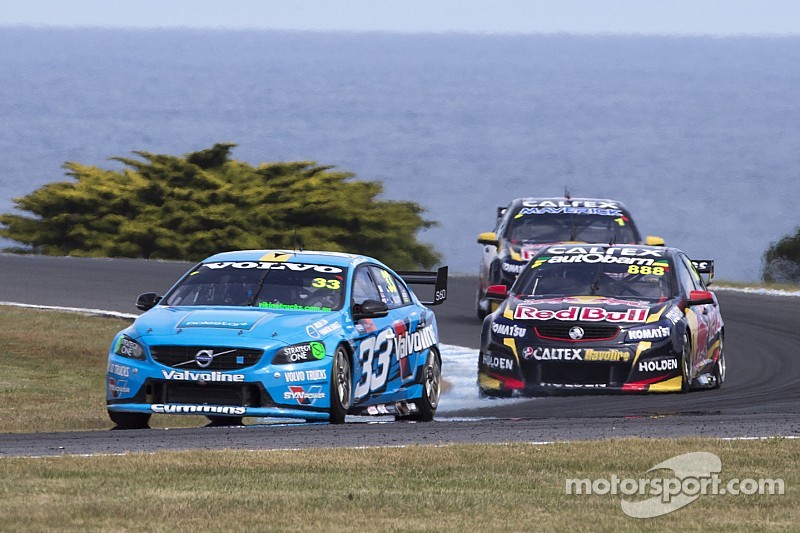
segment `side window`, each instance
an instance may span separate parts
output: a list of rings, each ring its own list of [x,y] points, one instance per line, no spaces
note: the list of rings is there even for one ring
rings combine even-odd
[[[382,299],[377,287],[373,279],[369,268],[365,267],[361,267],[356,271],[354,275],[352,295],[353,303],[358,305],[362,304],[365,300],[376,300],[381,301]]]
[[[390,309],[400,307],[405,305],[400,289],[402,285],[398,283],[393,275],[389,272],[381,268],[373,266],[371,269],[378,286],[378,291],[380,292],[382,301],[384,301]]]
[[[691,262],[687,256],[681,256],[684,263],[685,263],[696,288],[695,290],[706,290],[705,284],[694,266]]]
[[[681,256],[678,261],[675,262],[677,268],[678,280],[683,292],[687,297],[692,290],[697,290],[694,281],[683,256]]]

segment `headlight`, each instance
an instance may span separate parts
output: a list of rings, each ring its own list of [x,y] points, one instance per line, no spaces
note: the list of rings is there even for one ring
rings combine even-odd
[[[272,360],[272,364],[289,364],[300,363],[319,360],[323,359],[326,355],[325,347],[323,343],[315,341],[311,341],[282,348],[276,352]]]
[[[673,323],[669,320],[662,320],[654,324],[650,324],[631,328],[627,331],[626,337],[626,341],[630,342],[643,341],[660,341],[671,336],[671,330]]]
[[[118,339],[114,348],[114,353],[117,355],[129,358],[141,360],[145,360],[145,352],[143,347],[136,341],[126,335],[122,335]]]

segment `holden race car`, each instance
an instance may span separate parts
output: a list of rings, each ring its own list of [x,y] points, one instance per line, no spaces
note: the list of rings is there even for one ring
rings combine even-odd
[[[163,297],[151,292],[140,295],[135,306],[144,311],[131,326],[116,335],[109,352],[107,382],[107,410],[112,421],[120,428],[146,428],[152,413],[206,415],[213,425],[241,425],[243,417],[288,417],[344,423],[346,414],[386,414],[423,421],[432,420],[440,398],[441,364],[436,318],[426,306],[438,304],[446,299],[447,266],[435,272],[395,272],[378,261],[366,256],[327,252],[252,250],[221,253],[207,258],[186,273]],[[433,285],[433,300],[423,304],[409,288],[408,283]]]
[[[539,250],[548,245],[566,242],[633,244],[643,243],[640,234],[629,212],[620,201],[595,198],[517,198],[506,207],[498,207],[495,230],[478,235],[478,243],[484,245],[479,271],[479,284],[476,300],[477,316],[482,319],[493,310],[493,300],[485,295],[487,286],[503,284],[510,288],[531,257]],[[659,237],[647,236],[644,242],[649,245],[664,245],[664,240]]]
[[[651,392],[684,392],[694,388],[719,388],[725,380],[724,326],[716,296],[706,288],[713,275],[713,260],[692,261],[681,251],[673,248],[629,245],[593,245],[566,244],[550,246],[539,251],[523,269],[510,291],[503,285],[488,287],[487,294],[503,300],[498,309],[484,319],[478,365],[478,386],[485,396],[505,396],[581,390]]]

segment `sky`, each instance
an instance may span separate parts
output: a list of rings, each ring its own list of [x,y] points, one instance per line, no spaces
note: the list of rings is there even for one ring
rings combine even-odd
[[[449,32],[487,33],[663,34],[676,35],[800,35],[800,0],[794,0],[27,0],[0,0],[0,26],[43,26],[90,27],[264,29],[326,31]]]

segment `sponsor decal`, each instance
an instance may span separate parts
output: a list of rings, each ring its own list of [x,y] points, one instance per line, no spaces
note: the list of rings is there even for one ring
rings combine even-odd
[[[325,399],[326,395],[322,391],[322,385],[311,386],[307,391],[303,386],[289,386],[287,391],[283,393],[284,400],[296,400],[301,405],[313,405],[317,399]]]
[[[325,347],[323,343],[316,341],[310,341],[312,342],[284,347],[279,350],[276,355],[273,362],[277,364],[284,364],[310,361],[323,359],[326,355]]]
[[[356,325],[357,330],[361,333],[371,333],[377,331],[377,328],[374,323],[373,319],[360,319]]]
[[[638,372],[651,372],[677,370],[678,368],[678,360],[673,358],[672,359],[650,360],[640,361],[638,364]]]
[[[312,370],[305,370],[293,371],[284,373],[284,378],[286,382],[314,381],[327,380],[327,373],[325,369],[316,369]]]
[[[526,336],[527,332],[527,328],[521,327],[514,324],[504,324],[493,322],[491,326],[492,332],[498,335],[506,337],[516,337],[521,338]]]
[[[130,394],[131,390],[127,385],[127,380],[116,380],[113,378],[109,378],[109,384],[108,388],[111,393],[113,398],[119,398],[123,394]]]
[[[619,217],[623,216],[623,212],[618,209],[611,209],[588,207],[526,207],[521,209],[515,218],[530,215],[555,214],[595,215],[615,217]]]
[[[620,208],[619,204],[613,201],[603,200],[568,200],[552,200],[530,201],[532,200],[523,201],[522,205],[525,207],[581,207],[607,209],[618,209]]]
[[[506,370],[510,371],[513,370],[514,363],[512,360],[501,357],[493,356],[490,354],[483,354],[482,361],[483,365],[493,369]]]
[[[655,260],[651,258],[645,258],[597,254],[577,254],[573,255],[558,255],[550,257],[546,262],[551,264],[564,263],[583,263],[594,264],[598,263],[609,264],[616,264],[635,265],[650,266],[654,264]]]
[[[583,360],[583,349],[563,348],[546,348],[538,347],[531,350],[529,346],[531,357],[537,360],[562,360],[566,361],[575,360]],[[530,359],[530,356],[525,358]]]
[[[660,326],[656,327],[631,329],[627,333],[627,340],[631,341],[652,340],[668,338],[671,332],[670,328],[665,326]]]
[[[122,377],[129,377],[131,368],[127,366],[117,364],[109,361],[108,366],[108,372],[115,374]]]
[[[244,261],[240,262],[227,262],[205,263],[204,266],[210,269],[222,269],[226,268],[243,269],[278,270],[286,270],[300,272],[311,271],[321,273],[342,273],[343,269],[335,266],[297,263],[259,261]]]
[[[312,338],[318,338],[323,337],[341,328],[341,324],[338,322],[330,322],[324,319],[315,322],[306,327],[307,334]]]
[[[648,314],[648,309],[637,308],[620,311],[609,311],[599,307],[583,307],[573,306],[557,311],[539,308],[524,304],[519,304],[514,312],[514,318],[520,320],[534,320],[587,321],[594,322],[605,321],[614,323],[627,322],[635,323],[646,321]]]
[[[586,349],[584,353],[584,360],[589,361],[621,362],[625,362],[629,361],[631,356],[629,352],[615,349],[598,350],[594,349]]]
[[[162,370],[163,377],[168,380],[185,381],[212,382],[243,382],[246,377],[242,374],[228,374],[216,371],[210,372],[194,372],[187,370],[180,371],[174,370]]]
[[[507,262],[503,262],[501,267],[503,271],[511,273],[517,275],[521,273],[525,266],[525,263],[516,264],[512,264]]]
[[[407,357],[413,353],[419,353],[435,345],[437,341],[435,333],[432,327],[428,325],[418,328],[412,332],[408,331],[408,324],[402,321],[398,321],[393,324],[395,335],[395,348],[400,370],[401,378],[404,382],[414,377],[414,370],[411,366],[411,362]]]
[[[591,254],[595,254],[611,256],[632,257],[645,257],[662,258],[665,251],[657,249],[641,249],[633,247],[618,247],[616,246],[607,248],[594,246],[553,246],[548,249],[548,253],[556,255]]]
[[[151,409],[154,413],[171,414],[216,414],[241,416],[246,414],[246,407],[222,406],[198,405],[180,405],[152,404]]]
[[[330,307],[307,306],[296,304],[288,304],[269,302],[259,302],[258,307],[263,309],[284,310],[297,310],[315,312],[328,312],[332,310]]]
[[[206,327],[232,329],[248,329],[252,326],[252,322],[217,321],[207,320],[185,320],[177,326],[180,328]]]
[[[666,318],[670,320],[674,324],[680,321],[683,316],[683,312],[677,307],[673,306],[665,315]]]

